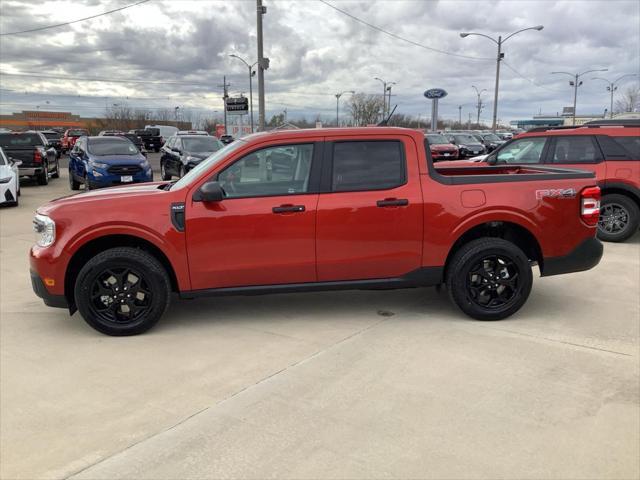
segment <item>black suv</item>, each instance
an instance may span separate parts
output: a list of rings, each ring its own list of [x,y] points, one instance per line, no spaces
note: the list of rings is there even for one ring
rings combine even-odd
[[[160,160],[161,178],[164,180],[169,180],[174,176],[181,177],[188,171],[216,151],[225,146],[219,140],[212,136],[198,135],[181,135],[170,137],[167,141],[162,149],[162,155]]]
[[[159,152],[164,142],[159,129],[151,127],[152,128],[130,130],[128,133],[136,135],[141,138],[145,148],[148,151],[154,150],[155,152]]]

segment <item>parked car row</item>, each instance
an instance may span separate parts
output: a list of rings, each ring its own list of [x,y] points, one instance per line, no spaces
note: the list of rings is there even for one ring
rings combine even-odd
[[[491,152],[505,143],[508,139],[512,138],[512,134],[508,132],[464,131],[446,131],[438,133],[428,133],[425,136],[429,145],[432,156],[435,161],[448,160],[463,159]]]

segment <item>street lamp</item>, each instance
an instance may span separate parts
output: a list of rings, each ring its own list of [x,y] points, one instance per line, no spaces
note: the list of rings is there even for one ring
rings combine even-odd
[[[493,115],[492,130],[495,131],[497,127],[497,116],[498,94],[499,87],[500,63],[504,56],[502,52],[502,44],[515,35],[528,30],[535,30],[540,31],[544,28],[542,24],[537,26],[525,28],[510,34],[503,40],[502,36],[498,36],[497,40],[487,35],[473,32],[466,32],[460,33],[460,37],[464,38],[468,36],[473,35],[484,37],[492,41],[497,44],[496,73],[495,87],[494,98]]]
[[[481,95],[482,93],[488,91],[485,89],[479,90],[476,86],[472,85],[472,88],[476,91],[477,97],[477,101],[476,105],[477,111],[477,123],[479,126],[479,121],[480,115],[482,108]]]
[[[380,81],[383,85],[383,101],[382,118],[384,119],[386,112],[386,101],[387,91],[389,91],[389,105],[391,96],[390,92],[391,90],[390,86],[394,85],[397,83],[395,82],[387,82],[377,77],[374,77],[374,79]],[[388,85],[390,87],[387,89]]]
[[[342,95],[346,93],[355,94],[355,91],[351,90],[349,91],[345,91],[335,94],[336,100],[336,126],[339,127],[339,100]]]
[[[616,84],[621,80],[626,77],[633,76],[638,76],[638,74],[625,74],[613,81],[608,81],[610,80],[600,77],[595,77],[591,80],[600,80],[604,81],[608,83],[607,89],[610,93],[610,108],[609,112],[610,118],[613,118],[613,101],[614,93],[618,87]]]
[[[254,117],[253,112],[252,91],[252,79],[255,74],[253,67],[258,63],[257,61],[252,64],[251,65],[242,58],[234,54],[230,54],[229,56],[237,59],[243,62],[247,66],[249,70],[250,104],[250,118],[251,132],[254,133]]]
[[[550,72],[553,74],[564,74],[569,76],[573,78],[573,80],[569,82],[569,85],[574,87],[574,97],[573,108],[572,125],[576,126],[575,125],[576,119],[576,114],[577,94],[578,88],[583,82],[578,80],[580,77],[588,73],[597,72],[604,72],[609,70],[607,69],[594,69],[579,73],[574,74],[567,72]]]

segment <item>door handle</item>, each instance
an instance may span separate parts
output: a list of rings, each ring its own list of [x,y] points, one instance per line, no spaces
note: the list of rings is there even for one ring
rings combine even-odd
[[[303,205],[280,205],[282,206],[274,207],[272,209],[273,213],[279,214],[281,213],[304,212],[305,210],[305,206]]]
[[[387,198],[387,199],[382,200],[378,200],[376,203],[378,207],[390,207],[403,206],[407,206],[409,203],[408,199]]]

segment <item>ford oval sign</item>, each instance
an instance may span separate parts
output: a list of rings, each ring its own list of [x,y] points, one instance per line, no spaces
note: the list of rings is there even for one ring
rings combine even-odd
[[[447,96],[447,92],[443,89],[438,88],[434,88],[425,91],[424,96],[429,99],[438,99],[443,98]]]

